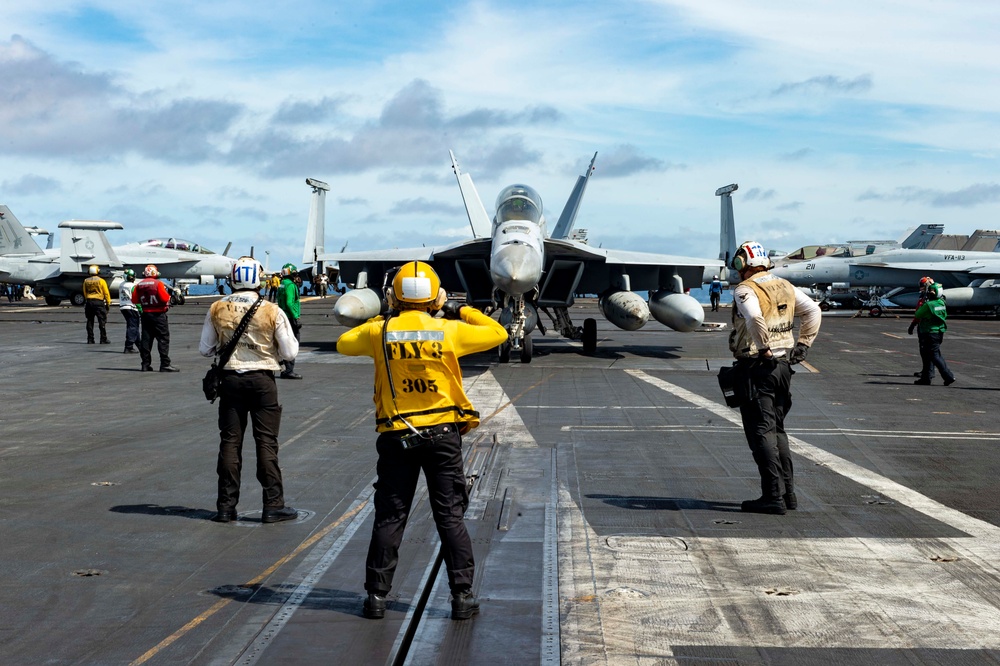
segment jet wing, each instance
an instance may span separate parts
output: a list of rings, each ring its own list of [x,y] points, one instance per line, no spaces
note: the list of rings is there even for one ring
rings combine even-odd
[[[705,259],[632,251],[597,248],[577,241],[550,238],[545,241],[546,268],[539,300],[540,306],[565,306],[570,304],[574,293],[589,293],[600,294],[610,289],[623,289],[633,291],[672,289],[676,287],[676,277],[681,278],[683,288],[701,287],[706,273],[718,272],[721,266],[720,259]]]
[[[365,273],[365,286],[380,289],[385,271],[411,261],[422,261],[432,266],[438,274],[445,289],[450,292],[462,292],[468,294],[472,302],[480,304],[489,302],[492,290],[492,282],[489,276],[488,265],[492,238],[487,237],[471,239],[444,246],[333,253],[319,256],[325,262],[337,262],[340,270],[340,281],[350,285],[357,285],[361,273]],[[489,287],[483,285],[483,278]]]

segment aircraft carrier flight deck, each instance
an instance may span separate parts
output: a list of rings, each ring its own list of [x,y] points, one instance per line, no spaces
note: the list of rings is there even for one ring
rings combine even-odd
[[[708,313],[702,330],[678,334],[653,321],[637,333],[618,330],[599,316],[594,300],[582,300],[569,310],[576,324],[598,318],[598,352],[585,356],[580,344],[535,332],[532,362],[500,364],[494,352],[464,358],[465,386],[484,423],[465,437],[466,471],[472,487],[467,522],[476,550],[479,616],[452,622],[437,536],[423,492],[409,523],[385,620],[365,620],[361,609],[376,463],[371,360],[337,355],[333,298],[303,300],[300,381],[278,380],[283,410],[279,452],[287,503],[300,511],[296,521],[263,525],[252,440],[247,434],[239,521],[214,524],[218,409],[204,399],[199,384],[210,362],[196,348],[210,297],[195,297],[169,312],[173,373],[140,373],[138,354],[123,354],[124,324],[115,306],[108,316],[111,345],[86,345],[83,308],[0,303],[0,526],[5,574],[0,583],[0,662],[7,664],[859,664],[1000,664],[1000,444],[1000,323],[992,317],[950,317],[942,350],[958,381],[950,387],[913,385],[920,364],[916,338],[907,335],[909,313],[852,317],[853,312],[825,313],[819,338],[792,380],[794,406],[785,423],[792,438],[798,508],[782,516],[741,513],[740,502],[760,495],[758,474],[740,426],[739,412],[725,406],[715,373],[730,362],[727,307]]]

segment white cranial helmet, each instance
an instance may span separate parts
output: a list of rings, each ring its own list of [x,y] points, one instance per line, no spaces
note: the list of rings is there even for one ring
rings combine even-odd
[[[771,262],[764,247],[759,243],[755,241],[747,241],[740,245],[732,261],[732,268],[738,272],[747,267],[761,267],[768,268],[771,266]]]
[[[230,277],[230,285],[233,290],[242,290],[249,289],[254,290],[259,289],[263,274],[263,267],[254,257],[242,256],[234,263]]]

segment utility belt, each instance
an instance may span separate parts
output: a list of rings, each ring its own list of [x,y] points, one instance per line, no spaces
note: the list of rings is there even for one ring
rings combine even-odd
[[[403,449],[411,449],[441,441],[449,438],[459,431],[455,423],[447,423],[428,427],[394,431],[394,434],[398,433],[399,441]]]
[[[735,357],[738,364],[750,364],[759,360],[767,360],[757,354],[750,355],[750,349],[746,348],[737,352]],[[781,348],[777,349],[771,348],[772,360],[781,361],[788,361],[790,350]]]
[[[246,376],[256,374],[263,374],[273,378],[274,374],[272,370],[265,369],[251,370],[241,372],[237,370],[229,369],[223,369],[221,374],[226,375]]]

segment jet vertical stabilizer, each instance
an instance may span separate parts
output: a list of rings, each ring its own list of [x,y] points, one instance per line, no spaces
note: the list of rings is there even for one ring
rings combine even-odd
[[[323,268],[315,265],[319,262],[317,257],[325,253],[325,204],[326,192],[331,189],[327,183],[310,178],[306,178],[306,184],[312,187],[312,193],[302,263],[302,267],[309,266],[314,268],[313,275],[323,272]]]
[[[89,266],[93,264],[118,269],[124,268],[122,264],[105,235],[104,230],[123,229],[122,224],[115,222],[103,221],[71,220],[62,222],[58,225],[61,230],[60,269],[62,273],[87,273]]]
[[[727,274],[727,281],[731,284],[739,283],[739,278],[730,267],[732,259],[738,248],[736,238],[732,199],[731,194],[739,188],[735,183],[718,189],[715,194],[720,197],[721,209],[720,238],[720,251],[719,258],[724,264],[724,270]]]
[[[572,231],[582,198],[589,178],[594,171],[594,165],[596,160],[597,152],[595,152],[585,175],[579,176],[569,198],[551,235],[551,238],[558,239],[566,239]]]
[[[452,161],[452,167],[458,181],[474,237],[482,238],[491,236],[491,222],[479,197],[470,175],[462,172],[453,151],[449,151]]]
[[[0,255],[21,254],[44,254],[43,251],[6,205],[0,205]]]
[[[937,236],[943,233],[944,229],[944,224],[921,224],[915,228],[908,230],[904,236],[898,241],[901,248],[910,249],[926,249],[932,240]]]

